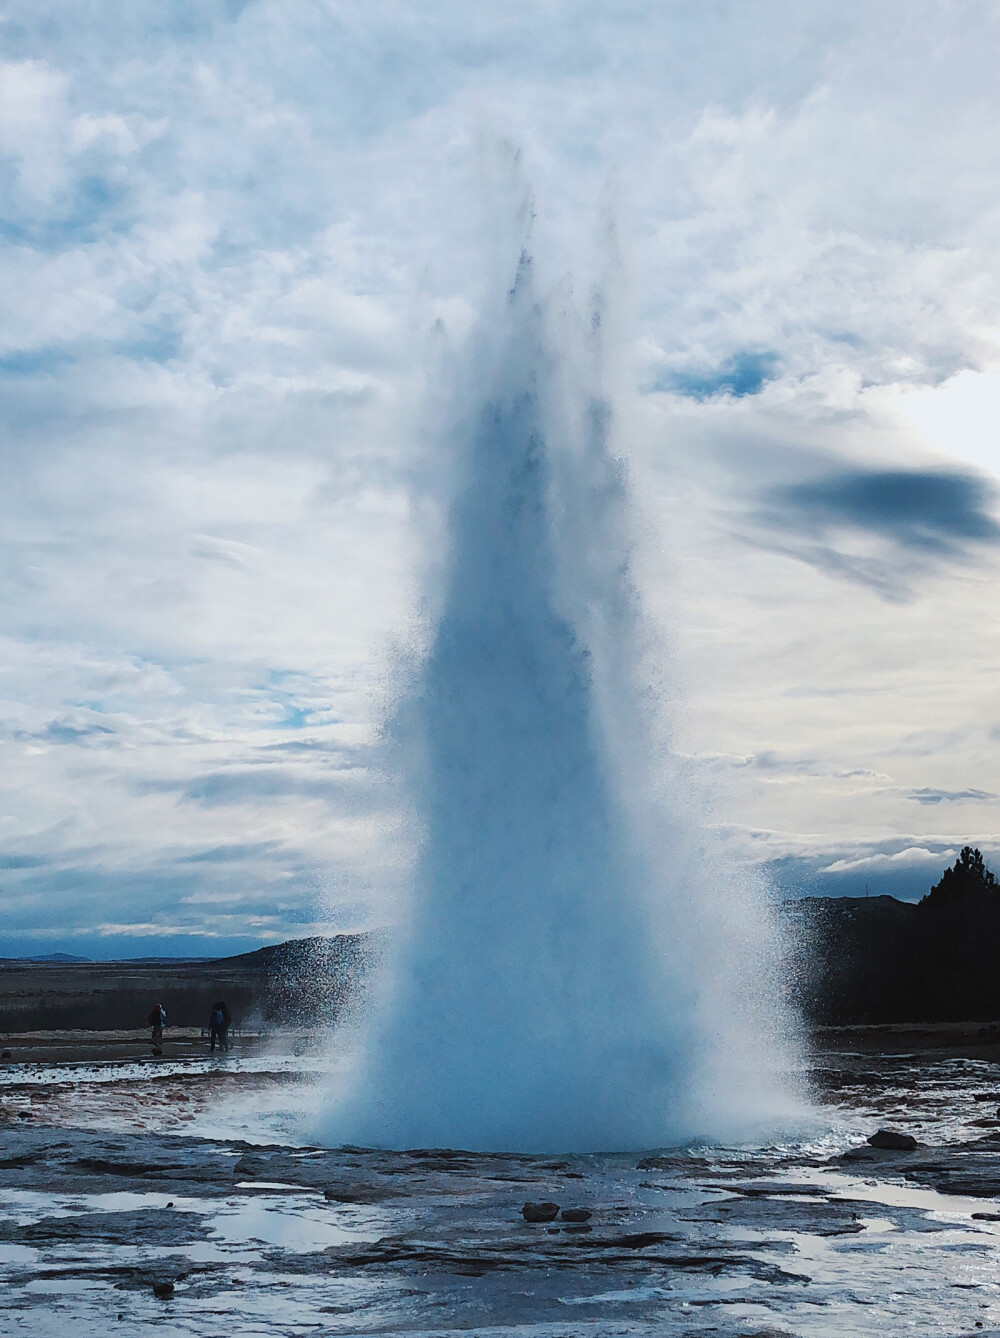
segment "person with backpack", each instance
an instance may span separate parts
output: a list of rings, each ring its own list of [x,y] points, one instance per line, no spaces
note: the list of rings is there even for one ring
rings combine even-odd
[[[231,1015],[227,1005],[224,1001],[218,1001],[212,1004],[210,1016],[210,1051],[215,1052],[216,1040],[218,1039],[221,1050],[229,1051],[230,1045],[228,1038],[228,1032],[231,1021]]]

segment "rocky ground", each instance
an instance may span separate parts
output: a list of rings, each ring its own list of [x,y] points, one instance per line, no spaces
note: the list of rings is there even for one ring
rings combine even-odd
[[[1000,1333],[1000,1067],[956,1056],[827,1054],[815,1062],[823,1113],[807,1130],[767,1148],[693,1146],[641,1155],[544,1158],[430,1150],[391,1153],[304,1145],[293,1115],[316,1107],[329,1080],[329,1062],[305,1055],[262,1053],[211,1059],[177,1056],[152,1064],[7,1065],[0,1083],[0,1333],[37,1335],[157,1332],[165,1335],[446,1334],[572,1336],[626,1334],[810,1335]],[[921,1145],[907,1152],[872,1148],[864,1136],[881,1125],[913,1131]],[[542,1200],[561,1210],[550,1222],[526,1223],[522,1205]]]

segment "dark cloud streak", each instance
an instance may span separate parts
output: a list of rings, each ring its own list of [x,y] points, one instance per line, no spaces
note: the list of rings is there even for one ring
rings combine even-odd
[[[974,561],[985,549],[1000,546],[1000,526],[993,512],[997,502],[997,488],[987,476],[965,469],[918,470],[850,467],[832,471],[821,477],[763,488],[754,517],[758,532],[742,536],[747,543],[792,557],[832,576],[864,586],[889,603],[912,598],[914,578],[944,564]]]
[[[935,805],[945,802],[990,802],[996,800],[997,794],[973,788],[952,791],[925,787],[912,790],[907,793],[907,797],[923,805]]]
[[[897,544],[935,554],[949,554],[970,543],[1000,543],[1000,526],[989,511],[997,492],[985,477],[964,471],[862,470],[854,469],[814,481],[773,487],[765,499],[790,528],[808,529],[846,527],[888,538]]]

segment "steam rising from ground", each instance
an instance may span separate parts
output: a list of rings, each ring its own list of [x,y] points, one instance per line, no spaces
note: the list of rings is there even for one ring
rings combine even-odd
[[[641,679],[648,660],[629,571],[623,471],[610,446],[614,419],[603,389],[602,310],[598,301],[586,323],[574,318],[569,297],[542,301],[525,253],[502,314],[481,337],[470,379],[477,404],[459,427],[459,478],[451,508],[444,592],[430,648],[401,705],[394,728],[423,830],[407,933],[352,1091],[327,1116],[324,1132],[331,1140],[401,1147],[446,1146],[484,1150],[589,1151],[656,1147],[696,1134],[733,1136],[781,1117],[790,1104],[775,1076],[784,1064],[769,936],[753,891],[706,852],[683,777],[657,745],[659,705]]]

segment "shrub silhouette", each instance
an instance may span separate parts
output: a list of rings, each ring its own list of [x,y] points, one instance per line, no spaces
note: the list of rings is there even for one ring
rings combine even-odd
[[[939,882],[932,887],[922,904],[932,901],[934,905],[951,904],[972,898],[979,899],[985,894],[995,893],[1000,885],[992,871],[987,867],[979,849],[965,846],[953,866],[945,870]]]

